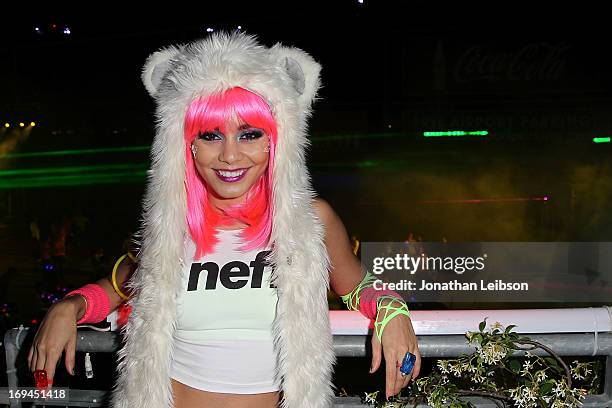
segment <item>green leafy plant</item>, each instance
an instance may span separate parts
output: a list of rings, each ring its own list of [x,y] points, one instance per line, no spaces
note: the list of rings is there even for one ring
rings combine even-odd
[[[496,403],[498,407],[539,408],[578,407],[582,405],[581,401],[588,393],[587,389],[573,386],[573,380],[579,380],[589,385],[589,391],[597,388],[599,381],[598,372],[594,362],[581,362],[575,361],[569,366],[551,349],[545,345],[522,336],[513,331],[515,324],[504,327],[499,323],[493,323],[487,331],[487,318],[479,324],[479,331],[465,333],[468,343],[475,345],[475,352],[452,359],[438,360],[431,375],[417,379],[407,388],[389,400],[381,403],[377,401],[379,391],[364,394],[363,401],[378,408],[392,408],[415,407],[420,403],[427,403],[432,407],[469,408],[475,405],[464,399],[471,396],[488,398]],[[512,355],[518,353],[524,354],[525,358],[523,362]],[[544,351],[535,355],[530,352],[537,349]],[[410,394],[406,397],[400,396],[406,391]]]

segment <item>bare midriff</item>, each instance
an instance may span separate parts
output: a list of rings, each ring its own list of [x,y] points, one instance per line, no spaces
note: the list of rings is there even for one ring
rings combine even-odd
[[[280,391],[254,394],[236,394],[211,392],[199,390],[186,385],[172,379],[172,389],[174,401],[174,408],[216,408],[220,407],[229,408],[277,408],[279,400]]]

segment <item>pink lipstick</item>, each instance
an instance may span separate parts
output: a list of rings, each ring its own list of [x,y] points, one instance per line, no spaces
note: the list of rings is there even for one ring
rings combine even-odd
[[[249,169],[239,169],[230,171],[226,170],[214,170],[218,178],[224,182],[235,182],[239,181],[244,177],[248,170]]]

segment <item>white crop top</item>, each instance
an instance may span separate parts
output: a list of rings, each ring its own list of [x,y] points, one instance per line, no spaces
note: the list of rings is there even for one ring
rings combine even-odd
[[[191,387],[212,392],[247,394],[277,391],[280,387],[275,375],[276,356],[273,344],[272,325],[276,312],[277,298],[276,288],[270,285],[271,268],[265,260],[271,248],[242,252],[237,249],[241,244],[238,230],[219,230],[219,241],[214,252],[194,261],[195,245],[188,233],[185,242],[185,262],[182,271],[182,290],[178,300],[178,324],[174,339],[173,360],[171,366],[171,378]]]

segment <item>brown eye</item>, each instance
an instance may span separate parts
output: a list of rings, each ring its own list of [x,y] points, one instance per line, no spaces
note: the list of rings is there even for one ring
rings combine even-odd
[[[220,139],[220,135],[217,134],[212,132],[200,132],[197,137],[199,139],[206,141],[211,141],[218,140]]]
[[[250,141],[255,140],[263,136],[263,132],[258,130],[251,130],[243,133],[239,136],[240,141],[241,140]]]

